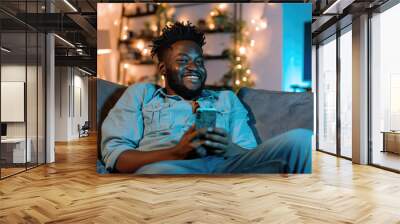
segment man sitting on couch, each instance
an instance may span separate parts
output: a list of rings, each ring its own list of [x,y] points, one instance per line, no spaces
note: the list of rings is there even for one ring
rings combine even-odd
[[[127,89],[103,122],[101,152],[107,171],[114,172],[144,174],[203,174],[226,173],[311,173],[311,131],[304,129],[296,129],[270,139],[257,146],[256,140],[251,129],[248,124],[248,112],[237,97],[232,91],[213,91],[204,89],[207,76],[207,72],[205,68],[202,47],[205,43],[205,35],[189,23],[178,23],[165,27],[161,36],[153,40],[152,55],[157,56],[159,72],[166,78],[165,89],[150,83],[134,84]],[[197,108],[214,108],[218,111],[215,127],[196,129],[194,125]],[[206,149],[206,154],[202,153],[201,149]]]

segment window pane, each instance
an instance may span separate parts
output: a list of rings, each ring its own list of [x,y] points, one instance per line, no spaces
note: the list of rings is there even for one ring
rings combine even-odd
[[[340,98],[340,110],[341,132],[341,155],[351,158],[352,156],[352,34],[351,30],[341,35],[340,40]]]
[[[400,113],[399,109],[400,83],[400,65],[398,55],[400,51],[400,34],[395,27],[398,27],[398,21],[400,21],[400,3],[392,8],[380,14],[374,15],[372,21],[372,75],[371,79],[372,91],[371,113],[372,119],[372,163],[398,170],[400,170]]]
[[[37,64],[38,58],[37,45],[37,40],[38,40],[36,31],[27,33],[28,42],[28,50],[27,75],[27,79],[26,83],[27,87],[27,100],[26,98],[27,106],[27,139],[30,144],[30,157],[27,164],[28,168],[33,167],[37,165],[37,114],[37,88],[37,75],[38,71]]]
[[[1,122],[5,130],[2,134],[1,147],[1,172],[2,178],[25,170],[25,162],[30,159],[30,141],[26,141],[25,101],[26,81],[26,32],[9,32],[1,34],[1,47],[8,50],[1,50]]]
[[[319,149],[327,152],[336,153],[336,41],[334,37],[332,40],[324,44],[319,46],[318,51],[318,113],[319,117],[318,126],[318,143]]]

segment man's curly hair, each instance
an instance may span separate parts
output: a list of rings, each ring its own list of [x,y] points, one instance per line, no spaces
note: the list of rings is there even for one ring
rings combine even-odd
[[[205,43],[205,35],[189,22],[185,23],[181,22],[175,22],[174,24],[169,26],[165,26],[162,31],[162,35],[154,39],[153,40],[151,54],[153,58],[156,54],[159,61],[162,60],[164,52],[168,48],[173,44],[178,41],[183,40],[187,40],[194,41],[201,48]]]

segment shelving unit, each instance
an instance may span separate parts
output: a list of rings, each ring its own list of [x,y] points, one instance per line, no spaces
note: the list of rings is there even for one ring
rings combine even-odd
[[[157,14],[154,12],[146,12],[142,13],[138,13],[131,15],[126,15],[123,17],[128,18],[130,19],[131,18],[136,18],[150,16],[154,16]]]
[[[141,31],[135,30],[130,30],[122,29],[128,24],[131,19],[134,19],[146,17],[157,16],[156,8],[161,6],[154,4],[154,11],[148,12],[143,10],[139,13],[132,14],[126,11],[126,5],[123,6],[123,10],[121,20],[120,35],[126,35],[124,39],[119,41],[120,51],[121,52],[119,65],[120,67],[120,71],[118,79],[122,82],[124,82],[128,79],[129,73],[128,69],[129,65],[136,66],[144,66],[155,65],[155,61],[152,61],[149,55],[150,50],[147,46],[149,45],[151,40],[158,34],[161,29],[159,21],[155,24],[150,24],[150,28],[153,32],[153,36],[144,36],[139,34],[144,32],[142,29]],[[228,29],[218,29],[218,27],[214,29],[204,29],[205,27],[201,30],[207,35],[234,35],[234,32],[232,28]],[[224,53],[221,55],[204,55],[204,60],[208,61],[217,60],[229,60],[229,55]],[[144,46],[147,48],[146,52],[145,61],[138,61],[138,59],[142,58],[144,48],[143,45],[138,49],[134,42],[139,40],[145,42]],[[172,7],[177,8],[190,7],[191,5],[181,5]],[[157,30],[153,26],[157,25]],[[129,8],[134,10],[134,7]],[[215,85],[214,88],[218,88]],[[146,30],[149,31],[148,27]],[[205,18],[207,15],[205,13]],[[229,49],[224,49],[225,51]]]

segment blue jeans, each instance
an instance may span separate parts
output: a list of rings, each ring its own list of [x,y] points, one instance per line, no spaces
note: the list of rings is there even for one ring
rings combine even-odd
[[[270,139],[261,144],[256,148],[245,153],[226,158],[218,156],[209,156],[197,159],[183,160],[171,160],[152,163],[144,166],[138,169],[134,174],[206,174],[243,173],[311,173],[311,141],[312,131],[305,129],[294,129]]]

